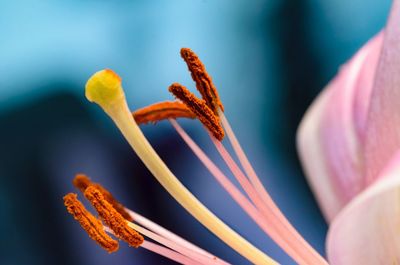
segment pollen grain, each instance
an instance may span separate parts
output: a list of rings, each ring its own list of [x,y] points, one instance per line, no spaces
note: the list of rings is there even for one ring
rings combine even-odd
[[[220,119],[214,113],[206,103],[206,101],[198,98],[185,87],[178,83],[173,83],[169,88],[169,90],[175,97],[183,102],[192,112],[196,114],[197,117],[203,124],[212,134],[216,138],[221,141],[224,136],[224,131],[220,123]]]
[[[86,209],[82,203],[77,199],[77,194],[70,193],[64,196],[64,204],[71,215],[78,221],[82,228],[86,231],[90,238],[97,242],[100,246],[110,253],[117,251],[119,247],[118,241],[113,239],[103,230],[103,226],[100,220],[99,220],[88,211]]]
[[[196,87],[207,104],[212,110],[214,114],[218,116],[218,109],[224,110],[223,104],[221,102],[216,88],[212,81],[211,76],[207,72],[204,65],[195,53],[191,49],[187,48],[182,48],[180,52],[181,56],[187,64],[188,68],[191,73],[192,78],[196,84]]]
[[[83,193],[84,193],[87,187],[89,186],[93,186],[101,192],[106,200],[114,207],[114,209],[118,211],[123,217],[124,218],[129,221],[133,221],[133,219],[125,209],[125,207],[119,201],[115,199],[111,192],[104,188],[101,184],[92,182],[89,177],[88,177],[84,174],[77,174],[74,179],[73,181],[73,185]]]
[[[85,189],[84,195],[90,202],[94,207],[107,226],[113,231],[116,236],[125,241],[131,246],[137,248],[142,244],[144,240],[143,236],[128,226],[127,222],[118,211],[116,211],[110,203],[106,200],[101,192],[94,186],[90,186]]]
[[[181,118],[188,118],[193,119],[197,116],[184,104],[178,101],[164,101],[166,102],[161,102],[153,104],[137,110],[132,113],[135,120],[138,124],[155,123],[159,121],[172,118],[172,119]]]

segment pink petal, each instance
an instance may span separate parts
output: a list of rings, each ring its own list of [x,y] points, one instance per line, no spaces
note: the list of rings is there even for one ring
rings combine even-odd
[[[327,253],[329,262],[333,265],[374,264],[398,264],[400,261],[400,151],[398,151],[390,162],[380,176],[379,180],[357,196],[348,204],[332,222],[329,231],[327,241]]]
[[[363,47],[346,65],[342,67],[338,75],[317,99],[307,113],[301,124],[298,134],[298,149],[309,181],[324,213],[327,220],[331,220],[346,203],[363,189],[364,179],[363,146],[361,140],[365,124],[368,108],[368,101],[372,87],[373,79],[382,43],[383,33],[380,33]]]
[[[320,134],[321,128],[321,121],[323,112],[326,108],[326,104],[331,94],[332,90],[324,90],[307,112],[300,125],[297,135],[297,143],[299,155],[309,183],[316,197],[320,207],[327,220],[332,220],[333,218],[343,206],[343,203],[339,200],[336,192],[331,184],[331,174],[328,168],[327,162],[322,146]]]
[[[368,117],[365,144],[366,163],[368,167],[366,166],[367,184],[372,183],[377,177],[379,172],[389,159],[400,146],[400,0],[394,0],[391,12],[387,26],[385,30],[385,36],[381,55],[376,74],[375,83],[373,87]]]

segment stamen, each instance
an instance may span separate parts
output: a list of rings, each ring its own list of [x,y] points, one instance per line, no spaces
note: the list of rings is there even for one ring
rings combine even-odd
[[[223,112],[224,108],[219,98],[217,90],[212,81],[212,77],[208,75],[204,65],[195,53],[191,49],[187,48],[181,48],[181,56],[186,63],[198,90],[207,104],[212,110],[214,114],[218,116],[218,109],[219,107]]]
[[[120,81],[107,71],[103,70],[94,74],[87,82],[85,93],[88,100],[97,104],[105,111],[114,122],[133,149],[154,176],[167,191],[193,216],[201,223],[229,246],[251,262],[255,264],[277,264],[277,262],[261,251],[228,226],[200,202],[176,177],[160,158],[146,138],[134,120],[127,104],[123,89]],[[110,78],[114,80],[108,88],[106,85],[106,80]]]
[[[193,113],[195,113],[198,118],[203,124],[214,136],[216,138],[221,141],[224,136],[224,132],[222,127],[220,123],[219,117],[215,115],[208,105],[207,107],[206,101],[199,99],[185,87],[178,83],[174,83],[169,87],[169,91],[177,98],[183,102]]]
[[[226,117],[221,111],[220,115],[222,123],[227,132],[228,139],[230,141],[235,153],[247,176],[255,189],[255,192],[250,193],[257,193],[263,202],[263,204],[260,204],[260,208],[266,216],[269,212],[274,215],[279,227],[284,226],[279,233],[282,237],[290,242],[296,249],[296,246],[299,254],[306,260],[305,264],[327,264],[327,261],[315,250],[301,236],[289,222],[279,208],[274,202],[264,187],[244,152]],[[226,162],[234,166],[234,168],[239,168],[236,164],[224,148],[216,141],[214,141],[219,152]],[[232,169],[241,175],[242,175],[241,170]],[[289,256],[292,252],[288,252]]]
[[[185,261],[184,264],[200,264],[195,261],[199,260],[203,262],[202,264],[227,264],[208,253],[203,250],[206,254],[202,253],[198,250],[194,250],[190,247],[190,243],[187,242],[181,245],[174,237],[170,235],[166,237],[158,233],[149,230],[137,224],[126,222],[129,227],[154,240],[172,249],[168,251],[161,246],[154,248],[150,248],[151,251],[158,250],[156,253],[163,255],[174,260],[179,259],[176,261]],[[97,183],[93,183],[85,174],[77,174],[73,181],[74,186],[83,192],[90,186],[95,187],[103,195],[105,200],[112,204],[107,197],[112,198],[113,202],[116,202],[115,198],[104,187]],[[144,241],[140,246],[148,249],[148,244],[154,244],[149,242]],[[108,227],[104,227],[106,232],[114,234],[113,230]],[[123,212],[129,215],[129,219],[131,220],[135,219],[123,208]],[[143,221],[143,217],[139,216],[139,220]],[[124,207],[120,204],[118,204],[122,207]]]
[[[102,193],[94,186],[90,186],[86,188],[84,193],[85,197],[89,200],[109,228],[114,232],[116,236],[125,241],[131,246],[137,248],[143,243],[144,239],[140,234],[133,229],[128,226],[127,221],[123,218],[121,214],[114,209],[110,203],[106,201]]]
[[[112,205],[114,209],[120,213],[123,217],[125,219],[129,221],[133,221],[132,217],[131,216],[127,211],[126,213],[125,207],[118,201],[115,198],[108,190],[104,188],[101,184],[92,182],[86,175],[82,174],[77,174],[74,179],[73,181],[73,185],[77,188],[83,193],[85,192],[85,191],[88,186],[93,186],[101,192],[105,199],[106,200]]]
[[[326,264],[322,257],[309,257],[301,251],[313,251],[306,242],[294,229],[288,222],[283,215],[273,208],[269,206],[264,206],[262,200],[257,195],[258,193],[241,171],[224,147],[220,142],[210,136],[213,142],[243,189],[252,201],[254,205],[242,194],[197,145],[175,120],[170,120],[171,123],[183,139],[217,180],[232,197],[243,209],[259,226],[264,232],[268,235],[287,253],[299,264]]]
[[[118,241],[113,239],[103,230],[103,226],[100,220],[99,220],[88,211],[86,209],[82,203],[77,199],[77,194],[70,193],[64,196],[64,204],[69,212],[80,224],[83,229],[88,233],[89,237],[95,241],[103,248],[110,253],[117,251],[119,247]]]
[[[139,124],[153,123],[170,118],[174,119],[179,118],[188,118],[193,119],[197,116],[184,104],[178,101],[170,102],[169,100],[165,102],[159,102],[137,110],[132,113],[136,122]]]

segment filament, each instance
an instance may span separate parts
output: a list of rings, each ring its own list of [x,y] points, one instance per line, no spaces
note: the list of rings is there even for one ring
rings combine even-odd
[[[212,265],[216,264],[216,261],[199,253],[180,245],[175,242],[161,236],[153,232],[134,223],[128,222],[127,221],[128,226],[146,236],[147,237],[152,239],[160,243],[165,246],[170,248],[200,263],[201,264],[208,265]]]
[[[165,238],[167,238],[174,242],[178,244],[201,254],[216,261],[216,263],[226,265],[230,264],[228,262],[224,261],[212,254],[197,246],[177,235],[154,222],[135,212],[129,209],[125,208],[125,209],[131,216],[135,221],[137,223],[156,233]]]
[[[301,264],[327,264],[326,260],[310,246],[289,222],[269,195],[262,184],[246,156],[235,135],[223,112],[219,111],[221,121],[233,148],[242,166],[262,203],[256,198],[257,204],[265,216],[277,225],[279,238],[283,238],[286,242],[285,245],[289,245],[288,254],[290,255]],[[215,140],[213,142],[217,148],[217,149],[236,177],[240,178],[244,178],[243,174],[229,154],[222,145],[222,144]],[[248,188],[249,195],[254,195],[253,190]],[[289,251],[290,249],[294,249],[294,251]],[[282,240],[277,241],[282,243]]]
[[[198,264],[197,262],[177,252],[170,249],[151,242],[146,240],[142,243],[141,247],[160,255],[165,257],[178,263],[186,265],[193,265]]]
[[[282,237],[276,229],[277,223],[277,219],[268,212],[266,217],[262,215],[259,211],[235,186],[220,170],[190,137],[177,122],[171,119],[171,123],[178,133],[210,172],[223,187],[239,205],[256,223],[264,232],[277,242],[287,252],[293,255],[295,260],[302,260],[293,250],[290,243],[285,242]],[[257,197],[252,187],[245,178],[242,177],[237,179],[241,185],[245,190],[249,197],[253,199],[256,205],[260,206],[260,201]],[[283,234],[287,231],[283,230]]]

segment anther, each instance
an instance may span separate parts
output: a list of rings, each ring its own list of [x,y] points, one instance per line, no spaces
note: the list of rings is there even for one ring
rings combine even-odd
[[[169,91],[178,99],[182,101],[197,117],[203,124],[212,134],[216,138],[221,141],[224,136],[224,131],[220,123],[219,117],[214,114],[214,113],[206,103],[206,101],[199,99],[185,87],[178,83],[174,83],[169,87]]]
[[[106,201],[102,193],[94,186],[90,186],[86,188],[84,194],[86,198],[87,198],[94,207],[107,226],[113,231],[116,236],[125,241],[131,246],[137,248],[143,243],[144,239],[140,234],[128,226],[127,222],[120,213],[116,211],[110,203]]]
[[[204,65],[195,53],[191,49],[187,48],[182,48],[180,52],[182,57],[186,63],[191,74],[192,78],[196,84],[196,87],[209,107],[211,108],[214,114],[218,116],[218,109],[225,110],[221,102],[216,88],[212,81],[211,76],[207,72]]]
[[[178,101],[170,102],[172,101],[164,101],[166,102],[161,102],[153,104],[137,110],[132,113],[136,122],[139,124],[154,123],[163,120],[173,118],[171,119],[182,118],[188,118],[193,119],[197,116],[184,104]]]
[[[77,188],[78,188],[83,194],[88,186],[93,186],[97,188],[103,195],[104,197],[114,208],[116,210],[127,220],[129,221],[133,221],[133,219],[125,209],[125,208],[119,201],[115,199],[111,192],[104,188],[101,184],[92,182],[89,177],[83,174],[77,174],[74,179],[73,181],[73,185]]]
[[[64,196],[64,204],[71,215],[78,221],[82,228],[86,231],[90,238],[97,242],[100,246],[110,253],[118,250],[119,246],[118,241],[113,239],[103,230],[103,226],[100,220],[99,220],[88,211],[86,209],[82,203],[77,199],[77,194],[70,193]]]

